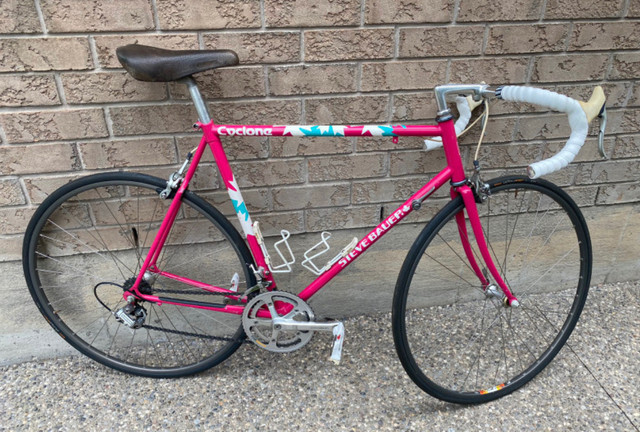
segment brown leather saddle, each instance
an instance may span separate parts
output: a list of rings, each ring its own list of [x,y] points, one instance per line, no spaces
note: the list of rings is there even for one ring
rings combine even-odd
[[[117,58],[123,66],[135,79],[143,81],[162,82],[175,81],[193,74],[211,69],[239,64],[238,55],[232,50],[171,50],[136,44],[130,44],[116,49]]]

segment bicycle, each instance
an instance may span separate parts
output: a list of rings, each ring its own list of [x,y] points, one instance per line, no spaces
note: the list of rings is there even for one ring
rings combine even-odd
[[[332,361],[340,362],[344,337],[343,322],[318,320],[306,301],[443,186],[449,184],[451,200],[426,224],[409,250],[397,280],[392,305],[393,336],[397,353],[408,375],[421,389],[442,400],[458,403],[480,403],[499,398],[519,388],[545,368],[563,346],[576,325],[588,294],[592,263],[591,243],[586,223],[576,203],[560,188],[540,177],[568,165],[584,142],[592,119],[606,115],[604,94],[599,86],[587,104],[538,88],[507,86],[493,90],[486,84],[437,86],[435,90],[438,110],[435,125],[367,125],[361,126],[309,125],[218,125],[212,122],[192,74],[238,63],[237,55],[229,50],[172,51],[139,45],[118,47],[118,59],[134,78],[146,81],[178,81],[187,85],[197,112],[203,139],[167,181],[143,174],[119,172],[95,174],[68,183],[51,194],[36,211],[26,230],[23,248],[24,273],[32,297],[51,326],[78,351],[103,364],[124,372],[150,377],[177,377],[197,373],[224,361],[247,340],[271,352],[290,352],[304,347],[318,330],[333,334]],[[297,295],[278,290],[274,275],[292,270],[296,260],[288,244],[288,231],[274,244],[278,265],[269,253],[257,222],[253,223],[219,138],[227,136],[334,136],[427,137],[427,150],[443,145],[447,165],[367,235],[352,242],[330,257],[327,231],[305,254],[301,264],[318,277]],[[483,182],[477,160],[470,178],[465,173],[456,136],[466,128],[475,105],[485,104],[485,127],[489,99],[526,102],[568,113],[572,133],[567,144],[558,155],[529,165],[528,177],[512,175]],[[206,147],[211,149],[245,237],[220,212],[188,188]],[[447,102],[454,95],[460,116],[455,122]],[[322,255],[332,258],[319,265]],[[602,150],[603,120],[599,139]]]

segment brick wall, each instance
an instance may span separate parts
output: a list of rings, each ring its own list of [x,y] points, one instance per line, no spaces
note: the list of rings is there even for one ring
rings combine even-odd
[[[242,66],[200,74],[199,81],[215,121],[234,123],[293,123],[432,122],[435,111],[432,88],[439,83],[484,81],[494,84],[534,84],[586,99],[593,84],[602,84],[609,98],[610,114],[606,147],[613,159],[601,161],[592,136],[575,164],[550,178],[568,188],[591,220],[595,238],[602,229],[602,243],[595,242],[598,258],[595,281],[635,278],[637,266],[638,224],[633,217],[639,210],[640,84],[636,83],[640,61],[640,0],[629,0],[115,0],[0,0],[0,261],[16,263],[20,258],[22,233],[36,206],[55,188],[84,174],[123,168],[167,176],[199,138],[190,129],[196,116],[182,85],[137,82],[125,73],[115,58],[115,47],[133,42],[180,49],[229,48],[238,52]],[[250,209],[270,235],[285,226],[294,233],[332,229],[357,229],[372,225],[444,163],[441,151],[423,152],[420,139],[402,139],[395,145],[388,139],[292,139],[252,137],[228,139],[226,147]],[[506,103],[495,105],[481,160],[491,174],[522,170],[527,163],[554,153],[569,135],[564,117]],[[214,203],[221,203],[225,195],[212,160],[207,157],[193,186]],[[464,140],[463,152],[468,161],[477,132]],[[432,213],[425,211],[412,220],[427,220]]]

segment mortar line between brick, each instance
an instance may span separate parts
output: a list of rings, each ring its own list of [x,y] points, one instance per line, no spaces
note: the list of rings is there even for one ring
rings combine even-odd
[[[394,31],[394,45],[393,60],[397,60],[399,57],[399,53],[400,33],[400,28],[397,26],[395,26]]]
[[[621,105],[622,108],[627,108],[630,101],[633,95],[636,84],[632,82],[630,82],[629,88],[626,95],[624,100]]]
[[[75,161],[72,166],[72,172],[82,171],[82,170],[86,169],[83,159],[81,156],[80,147],[79,149],[79,144],[77,141],[71,143],[72,151],[72,158],[75,158]]]
[[[86,162],[85,162],[79,147],[79,144],[76,144],[78,159],[79,159],[81,171],[85,171],[89,169],[87,166]]]
[[[537,57],[535,56],[530,56],[529,61],[527,67],[527,71],[525,77],[525,84],[527,84],[531,82],[531,80]]]
[[[454,5],[454,7],[452,17],[452,24],[455,25],[457,24],[457,19],[459,15],[460,6],[461,0],[455,0]]]
[[[91,56],[94,66],[94,70],[98,71],[102,71],[103,69],[98,57],[96,44],[93,34],[88,37],[89,48]]]
[[[110,113],[110,108],[108,107],[103,107],[103,112],[107,129],[109,138],[112,139],[115,137],[113,130],[113,122]]]
[[[628,12],[630,5],[630,1],[632,0],[626,0],[623,5],[623,6],[620,17],[623,18],[628,14]]]
[[[139,102],[122,102],[100,103],[72,104],[68,106],[69,109],[86,110],[100,108],[144,108],[166,106],[173,106],[178,107],[193,106],[187,99],[173,100],[163,100]],[[319,100],[337,98],[355,98],[360,96],[352,91],[345,93],[332,93],[312,95],[311,94],[301,95],[297,94],[291,95],[281,95],[268,99],[272,101],[291,101],[303,99]],[[58,105],[54,106],[48,105],[32,105],[34,106],[14,107],[0,107],[0,114],[6,113],[10,114],[24,112],[31,112],[36,111],[45,112],[66,111]],[[362,94],[362,96],[378,97],[379,96],[387,96],[392,93],[400,95],[409,95],[417,93],[421,93],[433,89],[403,89],[384,91],[367,92]],[[224,99],[224,101],[216,100],[215,105],[225,104],[244,103],[244,102],[257,103],[265,101],[265,99],[261,97],[244,97],[240,98],[234,98]],[[581,82],[567,82],[565,83],[557,82],[547,84],[560,84],[577,85]],[[582,84],[591,84],[593,80],[582,82]],[[628,80],[622,80],[622,82],[628,82]]]
[[[360,5],[360,28],[364,28],[365,24],[366,3],[366,0],[361,0]]]
[[[549,0],[543,0],[543,1],[540,14],[540,19],[537,21],[541,23],[544,21],[545,13],[546,15],[547,1]]]
[[[445,60],[470,61],[477,60],[479,56],[465,54],[463,55],[429,56],[417,57],[402,57],[397,61],[420,63],[418,62]],[[345,58],[306,62],[310,65],[323,65],[342,64],[346,62],[353,62],[360,61],[370,63],[387,63],[391,61],[391,57],[385,58]],[[573,51],[569,53],[561,52],[542,52],[534,53],[537,55],[552,56],[585,56],[597,54],[609,54],[613,51],[602,49],[600,50],[593,50]],[[289,62],[276,62],[242,63],[242,66],[250,67],[265,66],[295,66],[304,64],[300,61],[291,61]],[[24,75],[37,74],[42,74],[53,71],[49,69],[47,70],[24,71],[22,70],[10,70],[0,71],[0,76],[5,75],[26,74]],[[497,59],[505,58],[510,59],[517,59],[532,53],[507,53],[503,54],[490,54],[484,58]],[[57,69],[56,72],[87,72],[93,70],[91,67],[86,69]],[[125,70],[120,67],[110,67],[97,69],[112,72],[121,72]],[[617,50],[628,54],[640,54],[640,49],[630,49],[628,50]]]
[[[34,0],[34,2],[39,21],[41,26],[42,32],[45,35],[49,34],[48,33],[46,26],[40,3],[40,0]]]
[[[265,9],[264,0],[260,0],[260,4],[259,2],[260,8],[261,30],[263,30],[263,32],[266,28],[266,22]]]
[[[480,55],[485,58],[485,54],[489,39],[490,29],[490,28],[489,24],[485,24],[485,28],[484,28],[482,45]]]
[[[384,166],[385,174],[382,178],[391,178],[391,152],[386,152],[386,154],[384,158],[384,162],[385,168]]]
[[[158,15],[157,8],[157,4],[156,0],[151,0],[152,9],[152,13],[154,24],[155,30],[156,32],[160,32],[159,16]]]
[[[269,70],[268,72],[269,67],[267,66],[263,66],[264,84],[265,93],[265,97],[269,98],[272,96],[270,92],[269,79]]]
[[[611,52],[607,61],[607,66],[606,64],[605,72],[603,77],[603,81],[611,82],[607,80],[613,70],[614,58],[615,53]]]
[[[540,19],[533,19],[529,20],[510,20],[488,21],[468,21],[452,23],[448,22],[421,23],[415,22],[387,23],[371,23],[361,26],[357,25],[345,26],[330,26],[326,25],[309,27],[305,26],[301,27],[268,27],[263,30],[257,27],[249,28],[201,29],[206,34],[243,33],[251,32],[256,33],[281,33],[302,31],[338,31],[375,30],[393,28],[397,26],[402,29],[421,28],[441,28],[444,26],[469,27],[477,26],[488,24],[497,26],[510,25],[520,25],[524,26],[538,23]],[[561,24],[565,25],[571,22],[582,23],[605,22],[620,22],[620,17],[600,17],[595,19],[583,18],[550,19],[544,21],[544,24]],[[115,33],[125,33],[133,35],[143,35],[149,33],[136,30],[130,31],[120,31],[108,32],[102,31],[91,34],[108,35]],[[189,30],[183,29],[168,29],[161,32],[164,34],[189,33]],[[74,35],[79,36],[86,35],[86,33],[55,33],[58,35]],[[636,22],[640,20],[640,17],[630,17],[624,22]]]
[[[8,143],[3,127],[0,124],[0,144],[3,145],[7,145]]]
[[[300,105],[301,109],[300,122],[304,124],[306,124],[306,102],[307,98],[304,97],[300,99]]]
[[[397,26],[401,28],[438,28],[450,23],[400,23],[393,25],[389,23],[369,24],[362,28],[358,26],[329,26],[307,27],[302,28],[307,31],[323,31],[377,29],[388,29]],[[89,34],[96,36],[120,36],[124,35],[133,37],[137,36],[162,35],[186,35],[193,34],[193,30],[185,29],[164,29],[157,32],[136,30],[93,31]],[[237,28],[231,29],[227,28],[218,30],[212,29],[201,29],[204,35],[213,34],[236,33],[242,34],[253,33],[294,33],[299,32],[301,28],[283,27],[270,27],[263,30],[257,26],[249,28]],[[559,19],[545,20],[543,24],[560,24],[565,25],[569,23],[588,24],[596,22],[620,22],[620,17],[602,17],[595,20],[583,18],[573,19]],[[0,37],[4,39],[42,39],[44,35],[40,33],[26,34],[18,34],[0,33]],[[46,36],[54,38],[75,37],[88,37],[88,32],[47,32]],[[490,23],[493,25],[530,25],[538,20],[505,20]],[[466,27],[482,25],[483,22],[468,21],[470,22],[455,22],[456,27]],[[640,18],[631,17],[625,19],[624,22],[636,23],[640,22]]]
[[[26,185],[23,178],[18,176],[17,181],[17,182],[25,199],[25,204],[28,206],[32,206],[33,204],[27,190]]]
[[[59,73],[55,73],[53,74],[56,87],[60,100],[61,104],[60,106],[64,107],[68,107],[65,94],[64,89],[61,78]]]
[[[564,52],[569,52],[569,48],[573,37],[574,25],[573,23],[570,23],[568,28],[566,42],[565,40]]]
[[[447,62],[445,72],[445,81],[446,83],[450,82],[451,70],[452,59],[448,59]]]

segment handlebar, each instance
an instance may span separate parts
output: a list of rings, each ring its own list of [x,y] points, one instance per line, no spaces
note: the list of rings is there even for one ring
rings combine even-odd
[[[488,89],[487,85],[481,85],[449,85],[436,87],[436,97],[440,114],[448,110],[445,98],[448,93],[468,94],[472,97],[456,97],[456,103],[460,116],[455,124],[456,134],[464,130],[471,116],[471,112],[475,106],[469,106],[475,101],[494,96],[502,100],[531,103],[556,111],[567,113],[571,132],[569,139],[560,152],[550,158],[530,164],[527,169],[530,178],[537,178],[551,173],[565,167],[573,160],[584,143],[587,136],[589,123],[597,116],[603,117],[599,139],[599,148],[604,157],[602,145],[606,120],[605,102],[606,98],[601,87],[597,86],[588,102],[582,102],[548,90],[522,86],[508,86],[500,87],[494,92]],[[432,140],[425,140],[427,150],[438,147],[442,143]]]
[[[566,96],[557,93],[542,89],[520,86],[506,86],[496,90],[496,96],[506,101],[525,102],[544,107],[567,114],[571,132],[569,139],[561,151],[549,158],[529,165],[527,171],[530,178],[536,178],[551,173],[567,166],[575,157],[584,143],[588,133],[588,123],[604,110],[605,98],[602,88],[598,85],[594,90],[592,96],[588,102],[580,102]]]

